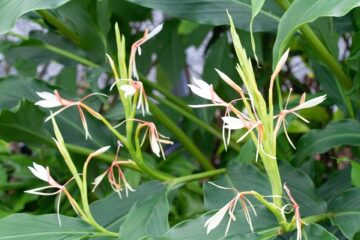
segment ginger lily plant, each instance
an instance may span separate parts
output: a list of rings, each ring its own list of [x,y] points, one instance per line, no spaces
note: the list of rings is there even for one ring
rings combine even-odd
[[[35,104],[41,107],[48,108],[63,107],[48,116],[47,121],[51,119],[56,137],[54,140],[73,177],[69,181],[62,185],[58,183],[51,177],[49,168],[35,164],[30,169],[35,176],[49,184],[49,186],[28,190],[27,193],[42,195],[54,195],[59,194],[57,211],[59,214],[60,195],[64,193],[75,211],[83,220],[93,226],[100,234],[117,237],[118,233],[112,232],[97,223],[92,215],[89,205],[88,192],[88,166],[93,159],[107,151],[111,146],[102,147],[90,154],[83,165],[82,173],[79,173],[68,151],[54,117],[69,107],[76,106],[79,112],[86,139],[91,138],[85,116],[84,111],[101,121],[118,140],[118,146],[116,155],[111,164],[106,170],[92,181],[94,191],[106,176],[111,187],[122,199],[124,190],[126,198],[132,192],[137,190],[130,186],[122,169],[123,166],[131,166],[137,170],[149,176],[167,183],[172,187],[187,182],[207,178],[221,174],[225,170],[214,170],[186,176],[175,177],[151,167],[145,162],[141,149],[148,138],[151,151],[158,157],[165,159],[163,144],[169,145],[174,144],[167,137],[159,133],[154,123],[136,118],[137,109],[144,115],[150,113],[149,104],[143,83],[140,81],[136,66],[136,52],[141,54],[141,46],[161,31],[162,25],[156,27],[150,33],[146,30],[143,37],[132,45],[128,65],[126,64],[125,41],[116,24],[115,28],[118,52],[116,65],[111,56],[107,55],[115,79],[110,91],[115,85],[124,109],[125,120],[115,127],[102,115],[82,102],[90,96],[103,94],[93,93],[79,100],[70,100],[62,98],[56,89],[54,93],[42,92],[37,93],[41,99]],[[225,234],[230,230],[230,224],[236,220],[234,213],[238,204],[243,210],[244,216],[251,231],[254,231],[252,216],[262,217],[257,214],[252,202],[254,198],[267,208],[277,219],[282,232],[297,230],[297,239],[300,240],[303,223],[296,200],[291,194],[291,189],[281,182],[276,156],[276,138],[282,125],[289,143],[295,148],[286,131],[286,115],[293,114],[306,122],[308,121],[295,111],[315,106],[324,101],[327,96],[322,96],[306,101],[305,94],[301,97],[299,105],[289,109],[285,108],[275,115],[272,96],[274,81],[285,63],[289,53],[287,50],[275,68],[270,83],[268,105],[259,90],[255,78],[251,62],[248,58],[234,27],[231,17],[229,16],[231,26],[230,30],[236,54],[239,61],[236,69],[242,81],[241,85],[237,84],[224,73],[216,69],[220,78],[239,94],[239,98],[227,102],[218,95],[211,84],[197,78],[188,86],[195,95],[210,101],[210,103],[190,106],[194,108],[209,107],[220,107],[225,108],[225,115],[221,118],[223,122],[223,139],[225,147],[229,145],[231,132],[235,130],[245,130],[244,134],[236,141],[239,142],[250,136],[256,147],[256,161],[260,158],[269,179],[272,191],[271,196],[265,196],[251,189],[241,192],[233,188],[224,187],[212,184],[225,191],[235,191],[235,197],[231,199],[216,213],[207,220],[204,226],[208,234],[217,227],[228,213],[229,218]],[[73,179],[76,183],[81,196],[79,203],[71,194],[66,187]],[[129,160],[119,160],[120,148],[128,152]],[[289,222],[286,210],[290,205],[294,212],[293,219]],[[234,105],[239,102],[243,102],[244,110],[239,109]],[[41,191],[54,188],[55,192],[47,193]],[[284,198],[289,199],[290,204],[283,204]],[[283,195],[283,187],[288,197]]]

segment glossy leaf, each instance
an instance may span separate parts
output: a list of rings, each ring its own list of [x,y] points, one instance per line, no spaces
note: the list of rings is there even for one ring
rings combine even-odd
[[[251,2],[244,0],[184,0],[180,1],[174,0],[128,0],[128,1],[147,7],[163,11],[165,14],[176,17],[195,21],[204,24],[217,25],[225,25],[229,24],[228,18],[225,11],[228,9],[234,20],[236,27],[241,29],[248,30],[250,22],[252,10]],[[268,2],[260,12],[254,21],[253,31],[273,31],[276,29],[280,14],[278,8],[274,7],[275,6]]]
[[[336,237],[328,231],[323,227],[317,224],[308,224],[310,225],[305,225],[303,229],[302,230],[302,239],[310,240],[314,239],[329,240],[338,240],[338,238]],[[291,240],[295,240],[296,238],[296,231],[290,239]]]
[[[303,136],[300,140],[297,145],[297,149],[295,159],[296,164],[299,164],[304,161],[306,157],[310,156],[316,153],[323,153],[336,146],[349,145],[356,146],[360,145],[360,122],[353,120],[344,120],[346,121],[333,122],[327,125],[324,129],[320,130],[315,130],[311,131]]]
[[[15,214],[5,218],[0,219],[0,239],[4,240],[8,239],[25,240],[46,240],[50,239],[54,240],[67,239],[79,239],[85,236],[90,235],[96,232],[91,227],[80,219],[71,217],[61,216],[62,225],[60,227],[59,225],[56,214],[37,216],[26,214]]]
[[[301,25],[306,24],[312,22],[321,17],[332,16],[339,17],[344,15],[352,9],[358,6],[360,6],[360,2],[357,0],[344,0],[340,1],[336,0],[320,0],[316,1],[304,0],[298,0],[293,3],[282,17],[279,23],[277,37],[274,45],[273,52],[273,62],[277,63],[280,57],[287,47],[289,41],[292,36],[297,30]]]
[[[44,9],[49,9],[56,8],[64,4],[70,0],[14,0],[10,1],[0,1],[0,14],[1,18],[0,25],[0,34],[5,33],[11,30],[12,26],[14,25],[17,18],[24,14],[35,10]]]

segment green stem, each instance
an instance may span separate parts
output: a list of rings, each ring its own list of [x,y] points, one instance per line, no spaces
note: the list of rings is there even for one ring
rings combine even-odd
[[[38,46],[48,50],[73,60],[85,65],[96,68],[98,65],[86,59],[72,53],[63,49],[57,47],[53,45],[43,43]]]
[[[167,106],[180,114],[194,123],[201,127],[205,130],[219,139],[223,140],[223,137],[221,133],[210,125],[205,123],[205,122],[198,118],[193,114],[191,112],[187,111],[173,103],[164,98],[154,95],[152,97],[161,103]],[[240,151],[240,147],[235,143],[232,140],[229,145],[234,149],[238,151]]]
[[[150,110],[152,114],[152,115],[158,119],[165,127],[171,131],[182,144],[196,159],[202,167],[206,170],[214,170],[214,168],[208,160],[203,154],[196,146],[194,142],[179,128],[173,121],[154,104],[150,102],[149,103]]]
[[[341,87],[339,87],[340,92],[343,98],[348,111],[351,117],[354,118],[355,116],[354,112],[353,107],[349,98],[345,93],[345,90],[350,90],[352,86],[352,82],[350,78],[346,75],[342,68],[341,64],[334,58],[322,43],[316,35],[309,26],[305,24],[306,25],[300,26],[300,30],[304,38],[307,42],[312,48],[315,53],[321,58],[328,67],[329,70],[332,71],[338,80]],[[292,4],[287,0],[277,0],[278,5],[284,10],[287,10]]]
[[[304,222],[304,223],[309,224],[322,221],[328,218],[330,218],[334,216],[334,213],[328,212],[330,213],[325,213],[317,215],[310,216],[302,219]]]
[[[68,38],[73,42],[77,44],[78,44],[79,40],[80,40],[79,38],[75,33],[68,29],[66,25],[65,25],[60,21],[52,14],[49,11],[45,10],[37,10],[37,13],[42,17],[49,23],[53,26],[57,28],[62,34]]]
[[[175,178],[169,181],[169,185],[172,186],[176,186],[176,185],[188,182],[195,181],[199,180],[216,176],[222,174],[226,173],[226,169],[224,168],[220,168],[222,169],[218,169],[204,172],[181,177]]]

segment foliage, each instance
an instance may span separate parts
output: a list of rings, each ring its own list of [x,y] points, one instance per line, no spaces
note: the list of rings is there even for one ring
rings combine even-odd
[[[329,1],[283,0],[182,0],[102,0],[98,1],[80,0],[13,0],[0,3],[0,203],[0,239],[263,239],[357,239],[360,233],[360,87],[359,83],[360,43],[360,5],[358,0]],[[27,34],[17,30],[19,19],[35,28]],[[59,71],[52,70],[57,63]]]

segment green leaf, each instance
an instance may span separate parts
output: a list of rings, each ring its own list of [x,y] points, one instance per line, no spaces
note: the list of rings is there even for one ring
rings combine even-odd
[[[323,227],[317,224],[308,224],[310,225],[306,225],[302,230],[302,234],[303,238],[301,239],[308,240],[318,239],[325,240],[339,240],[334,235],[329,232]],[[291,240],[296,239],[296,232],[291,239]]]
[[[232,163],[228,165],[227,170],[227,174],[223,176],[217,180],[212,182],[218,185],[225,187],[234,188],[240,191],[246,191],[253,190],[263,195],[271,195],[271,188],[268,180],[266,176],[259,172],[254,166],[245,164]],[[204,199],[205,207],[210,210],[214,209],[218,209],[225,205],[229,201],[234,197],[234,192],[230,190],[226,190],[220,189],[208,183],[204,184],[204,193],[205,197]]]
[[[357,0],[344,0],[340,1],[336,0],[319,0],[315,1],[305,0],[298,0],[293,2],[289,8],[281,18],[280,22],[279,22],[277,38],[276,39],[273,50],[273,62],[277,63],[280,57],[287,47],[289,41],[292,36],[301,25],[306,24],[312,22],[321,17],[331,16],[338,17],[343,16],[355,7],[360,6],[360,2]]]
[[[355,186],[360,188],[360,164],[354,161],[352,161],[351,164],[352,168],[351,170],[351,174],[352,184]]]
[[[168,220],[169,208],[169,204],[167,198],[167,194],[166,190],[165,185],[160,186],[161,191],[154,192],[148,197],[143,200],[139,201],[133,205],[120,228],[121,239],[138,239],[142,238],[146,236],[155,237],[159,237],[169,230],[169,225]]]
[[[1,18],[0,25],[0,34],[5,33],[11,30],[11,29],[15,23],[16,19],[22,15],[28,12],[41,9],[49,9],[56,8],[64,4],[70,0],[14,0],[10,1],[0,1],[0,14]]]
[[[360,189],[352,189],[345,192],[340,196],[336,198],[330,203],[329,208],[334,214],[331,220],[333,224],[338,226],[342,232],[348,239],[352,239],[355,234],[360,231]]]
[[[5,109],[0,112],[0,128],[2,129],[0,132],[0,137],[6,141],[10,141],[27,142],[33,144],[41,144],[50,142],[51,136],[44,126],[43,120],[45,116],[45,114],[35,107],[32,102],[26,101],[21,101],[14,109],[10,110]]]
[[[61,221],[62,225],[60,227],[57,219],[57,215],[53,214],[49,215],[35,216],[27,214],[15,214],[5,218],[0,219],[0,239],[3,240],[9,239],[24,240],[46,240],[53,239],[51,240],[70,239],[79,239],[84,236],[89,235],[95,232],[90,226],[86,224],[81,220],[76,218],[61,216]]]
[[[252,11],[251,15],[250,26],[250,32],[251,42],[253,53],[257,62],[258,62],[258,58],[257,58],[255,42],[253,34],[253,22],[255,18],[260,12],[264,4],[265,0],[251,0]]]
[[[163,240],[189,240],[198,239],[215,240],[224,239],[225,232],[228,221],[228,215],[225,216],[223,220],[219,225],[219,226],[212,231],[208,235],[204,226],[207,219],[217,212],[213,211],[200,216],[195,219],[185,221],[178,224],[173,227],[160,239]],[[258,239],[260,238],[255,238],[251,235],[251,231],[246,220],[239,204],[235,213],[236,221],[231,224],[227,237],[231,239],[239,239],[243,240],[252,239]],[[277,226],[277,222],[273,215],[269,212],[262,206],[254,206],[258,216],[257,217],[250,213],[251,215],[253,226],[255,232],[261,231],[273,228]]]
[[[302,217],[318,214],[326,212],[327,208],[327,203],[318,196],[315,192],[315,188],[314,184],[309,176],[299,169],[295,168],[288,164],[284,162],[279,168],[280,170],[282,182],[287,184],[293,196],[299,205],[300,207],[300,212]]]
[[[128,1],[147,7],[163,11],[166,14],[172,16],[189,20],[193,20],[199,23],[214,25],[228,25],[229,23],[226,13],[228,9],[234,20],[236,27],[241,29],[248,30],[249,28],[252,11],[252,7],[250,2],[246,0],[184,0],[180,1],[176,0],[128,0]],[[254,22],[254,31],[274,31],[280,18],[281,11],[272,4],[270,3],[266,3],[263,9],[259,11],[258,15]]]
[[[356,146],[360,145],[360,122],[353,120],[343,120],[345,121],[332,122],[325,127],[324,129],[320,130],[315,130],[311,131],[303,136],[299,141],[297,147],[297,151],[295,156],[295,160],[296,164],[304,163],[305,158],[312,155],[316,153],[323,153],[329,150],[333,147],[337,146],[346,145]]]
[[[163,184],[159,182],[155,181],[150,181],[138,187],[135,192],[130,192],[128,197],[124,197],[120,199],[118,194],[114,193],[107,197],[103,199],[97,201],[91,204],[91,211],[96,221],[101,225],[113,231],[118,231],[119,227],[123,222],[127,214],[130,210],[134,204],[145,199],[149,196],[156,195],[161,195],[165,188]]]
[[[105,51],[107,47],[107,42],[106,40],[108,31],[110,29],[108,25],[103,23],[105,20],[109,21],[110,16],[109,11],[111,10],[103,9],[109,7],[103,3],[94,3],[97,5],[96,7],[92,1],[70,1],[70,2],[57,9],[57,13],[68,21],[65,22],[72,31],[76,32],[79,37],[79,45],[92,59],[99,63],[103,63],[105,60]]]
[[[348,168],[338,171],[336,171],[333,175],[329,176],[327,181],[316,190],[317,195],[322,197],[322,199],[327,200],[327,201],[336,196],[337,196],[347,190],[351,187],[350,170],[349,166]]]

